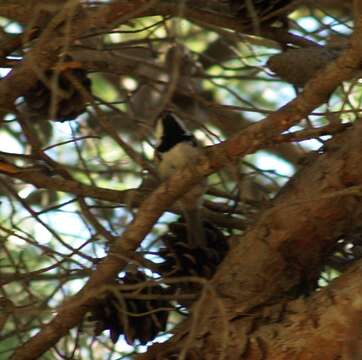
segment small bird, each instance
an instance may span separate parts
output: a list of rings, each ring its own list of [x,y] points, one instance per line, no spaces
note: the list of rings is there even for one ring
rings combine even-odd
[[[158,141],[156,149],[156,158],[161,179],[165,180],[178,170],[182,169],[196,162],[202,152],[193,134],[188,131],[180,118],[171,112],[166,112],[161,115],[157,122],[156,129],[156,137]],[[202,247],[206,247],[204,229],[201,214],[202,198],[207,186],[206,177],[203,181],[192,188],[180,198],[180,203],[185,219],[188,232],[188,243],[191,248]]]

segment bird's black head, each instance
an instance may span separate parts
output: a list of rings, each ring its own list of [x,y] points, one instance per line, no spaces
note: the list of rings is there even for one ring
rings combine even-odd
[[[156,135],[158,138],[158,143],[157,150],[162,153],[167,151],[176,145],[181,142],[189,142],[196,145],[194,136],[186,129],[182,121],[174,114],[170,112],[165,112],[159,120],[157,124],[156,131]]]

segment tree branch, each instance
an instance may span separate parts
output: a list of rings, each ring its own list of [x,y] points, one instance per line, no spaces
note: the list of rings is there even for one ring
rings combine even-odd
[[[339,356],[344,359],[357,359],[361,356],[362,344],[360,337],[362,313],[362,284],[360,280],[362,273],[362,260],[324,289],[307,299],[299,299],[289,302],[278,316],[283,320],[274,324],[270,319],[265,319],[269,324],[261,327],[249,336],[249,346],[244,358],[250,360],[259,359],[262,352],[267,351],[269,360],[287,360],[295,358],[304,359],[335,359]]]
[[[28,52],[21,65],[12,70],[0,83],[0,111],[5,112],[11,111],[14,106],[14,101],[32,87],[42,73],[53,66],[57,62],[59,54],[66,44],[71,44],[78,38],[86,33],[92,28],[108,27],[116,21],[120,22],[126,20],[131,16],[136,16],[146,10],[155,1],[139,0],[120,4],[118,2],[102,7],[98,10],[89,11],[86,16],[80,8],[74,9],[74,2],[67,2],[55,15],[37,40],[33,48]],[[70,31],[66,34],[59,32],[59,28],[63,23],[70,20]],[[19,11],[18,5],[13,12]]]

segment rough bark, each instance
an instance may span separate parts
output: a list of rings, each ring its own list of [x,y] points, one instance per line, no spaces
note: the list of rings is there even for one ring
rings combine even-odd
[[[341,359],[358,360],[362,350],[362,343],[360,338],[362,311],[361,283],[359,280],[362,273],[362,264],[360,260],[344,274],[325,288],[310,297],[291,300],[279,301],[278,305],[266,305],[260,310],[242,315],[228,323],[223,320],[217,328],[217,344],[208,338],[201,345],[199,341],[188,341],[189,348],[185,355],[187,359],[240,359],[255,360],[259,359],[278,360],[318,360],[323,359],[328,360]],[[154,345],[148,352],[137,357],[138,360],[165,359],[179,350],[179,340],[174,342]],[[214,303],[210,312],[220,312],[220,306]],[[187,338],[187,331],[183,328],[183,335]]]

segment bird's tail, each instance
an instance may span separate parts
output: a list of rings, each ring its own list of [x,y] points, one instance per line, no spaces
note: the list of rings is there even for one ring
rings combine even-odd
[[[199,208],[191,208],[193,209],[188,208],[183,211],[186,222],[187,230],[188,241],[191,248],[202,247],[200,248],[205,248],[206,246],[205,232],[204,229],[202,219]]]

